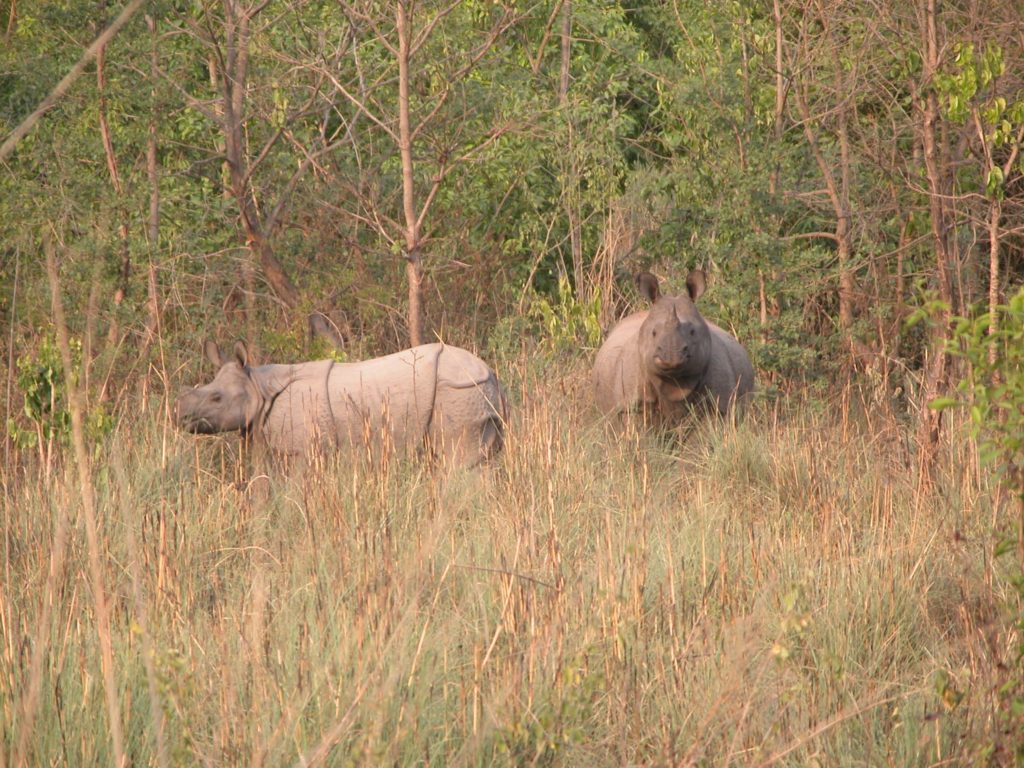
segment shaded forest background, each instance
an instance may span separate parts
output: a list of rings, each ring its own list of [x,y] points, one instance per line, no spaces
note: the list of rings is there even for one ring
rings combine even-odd
[[[824,381],[837,370],[868,374],[887,399],[938,395],[952,384],[945,344],[950,316],[1000,302],[1021,280],[1024,35],[1017,3],[739,2],[521,3],[226,2],[150,3],[138,11],[4,159],[0,180],[0,260],[6,361],[35,356],[51,331],[41,241],[45,230],[59,243],[74,332],[82,342],[91,396],[116,407],[169,349],[172,367],[205,336],[248,336],[268,357],[307,347],[310,326],[339,347],[380,354],[436,336],[497,354],[501,345],[535,343],[547,317],[583,349],[626,307],[630,272],[649,267],[676,284],[690,267],[703,266],[714,278],[706,309],[749,344],[764,382]],[[4,9],[0,117],[6,136],[39,105],[120,9],[101,3],[9,1]],[[907,329],[907,315],[924,308],[934,322]],[[938,416],[918,410],[926,439]]]

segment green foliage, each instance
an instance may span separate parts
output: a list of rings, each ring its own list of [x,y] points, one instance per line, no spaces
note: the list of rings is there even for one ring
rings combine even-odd
[[[70,433],[70,413],[63,405],[64,392],[62,366],[59,351],[51,337],[44,337],[36,355],[23,355],[18,358],[16,383],[24,399],[23,413],[33,425],[33,429],[21,429],[13,418],[8,420],[8,432],[19,446],[24,448],[32,445],[37,439],[46,443],[57,438],[65,443]],[[80,342],[73,346],[73,353],[80,357],[81,349]]]
[[[990,333],[991,315],[983,313],[974,318],[962,318],[957,321],[950,351],[965,358],[969,363],[968,376],[958,385],[959,399],[949,398],[932,404],[937,409],[961,402],[969,407],[972,425],[980,442],[983,460],[995,465],[1015,494],[1024,498],[1024,287],[1007,304],[996,308],[996,326],[994,334]]]
[[[1005,70],[1002,49],[997,45],[989,43],[980,56],[976,54],[975,45],[971,43],[958,43],[953,46],[954,60],[954,67],[950,73],[936,75],[935,86],[942,99],[949,118],[960,123],[967,120],[971,113],[972,103],[978,95],[988,89],[994,80],[1002,75]],[[985,109],[986,117],[991,116],[991,110],[997,105],[993,102]]]
[[[567,750],[576,745],[585,743],[588,737],[587,726],[593,715],[595,704],[601,695],[605,684],[603,675],[587,671],[584,665],[572,663],[566,665],[552,694],[552,700],[538,702],[532,711],[499,730],[493,737],[495,755],[510,765],[524,765],[547,766],[563,764]]]
[[[71,422],[65,375],[59,350],[52,335],[43,336],[37,353],[18,356],[16,382],[23,399],[23,414],[32,425],[31,429],[22,428],[14,418],[10,418],[7,425],[8,433],[19,447],[27,448],[37,443],[40,448],[54,441],[65,445],[70,439]],[[85,424],[88,436],[95,439],[109,433],[114,427],[113,419],[102,406],[98,406],[85,415]],[[82,347],[79,339],[71,339],[73,363],[77,371],[81,365]]]
[[[779,621],[779,637],[772,646],[771,653],[779,662],[786,662],[791,658],[796,650],[801,650],[806,642],[806,636],[811,625],[812,618],[805,606],[805,598],[799,587],[793,587],[781,597],[781,617]]]
[[[951,121],[963,124],[974,118],[981,124],[977,127],[983,132],[983,139],[989,146],[985,153],[987,160],[981,181],[986,198],[1000,201],[1004,199],[1007,179],[1004,170],[992,156],[998,156],[999,150],[1017,143],[1020,126],[1024,124],[1024,91],[1006,93],[995,88],[995,81],[1005,73],[1004,49],[993,43],[988,44],[979,56],[972,43],[959,43],[954,46],[954,66],[950,72],[936,75],[935,86],[942,98],[946,115]],[[1018,163],[1010,175],[1024,174],[1024,163]]]
[[[567,278],[563,276],[558,281],[557,295],[552,299],[536,294],[531,298],[526,315],[538,325],[542,348],[552,353],[579,352],[583,350],[593,350],[600,344],[602,333],[600,318],[602,301],[599,291],[588,301],[580,301]]]
[[[964,694],[955,685],[948,672],[944,668],[936,671],[933,677],[933,682],[935,691],[945,707],[949,710],[953,710],[959,705],[963,698]]]
[[[939,410],[961,405],[969,409],[972,428],[979,441],[980,454],[984,462],[994,467],[1017,500],[1019,518],[1016,532],[996,546],[996,557],[1016,556],[1018,560],[1009,579],[1017,598],[1008,606],[1016,615],[1014,622],[1018,630],[1024,634],[1024,286],[1006,304],[996,308],[994,333],[990,332],[992,317],[987,313],[957,320],[954,337],[950,344],[950,352],[966,359],[969,364],[967,376],[958,385],[958,395],[938,398],[929,405]],[[1018,762],[1024,757],[1024,639],[1018,634],[1018,643],[1013,664],[1008,667],[999,692],[1003,705],[1002,716],[1007,734],[1016,734],[1015,750]]]

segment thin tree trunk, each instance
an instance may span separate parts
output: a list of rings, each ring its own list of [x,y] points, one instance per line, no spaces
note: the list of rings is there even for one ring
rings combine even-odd
[[[155,18],[147,14],[145,18],[151,40],[150,67],[151,103],[148,129],[146,163],[149,188],[149,208],[146,229],[148,263],[147,268],[147,319],[140,357],[145,357],[151,344],[157,343],[161,363],[160,370],[165,393],[170,389],[166,374],[166,365],[163,359],[161,310],[156,265],[160,244],[160,183],[158,159],[158,125],[159,105],[157,85],[159,78],[159,38]],[[157,751],[161,764],[165,764],[166,748],[161,715],[157,722]],[[148,391],[148,376],[143,382],[144,392]]]
[[[241,270],[245,332],[249,342],[250,354],[257,354],[257,341],[259,337],[255,303],[257,279],[255,267],[250,253],[250,258],[244,258]]]
[[[905,251],[910,238],[908,234],[910,225],[910,218],[908,217],[902,223],[899,237],[896,267],[896,280],[895,284],[896,298],[896,312],[898,317],[902,318],[905,303],[906,283],[905,268],[904,270]]]
[[[1002,208],[1002,189],[993,192],[993,197],[990,201],[987,226],[989,241],[989,269],[988,280],[989,336],[994,337],[998,330],[998,321],[997,308],[999,303],[1000,264]],[[1013,172],[1024,135],[1024,125],[1019,130],[1008,156],[1000,167],[994,161],[989,141],[979,111],[975,108],[973,116],[979,139],[985,152],[986,160],[986,176],[990,179],[994,169],[1000,168],[1004,185]],[[994,344],[989,347],[989,360],[994,366],[997,356],[997,349]],[[994,372],[997,377],[999,372]]]
[[[158,146],[158,102],[157,85],[159,77],[159,59],[158,36],[156,22],[152,16],[146,15],[146,21],[151,37],[150,66],[151,94],[150,117],[147,140],[147,174],[150,187],[149,212],[147,224],[147,234],[151,249],[158,248],[160,216],[160,197],[157,150]]]
[[[124,189],[120,178],[107,115],[106,83],[105,76],[105,45],[98,49],[96,60],[98,101],[98,118],[102,142],[111,183],[118,200],[117,206],[119,219],[118,232],[121,255],[118,279],[113,298],[114,311],[112,315],[108,332],[108,346],[116,345],[120,337],[119,317],[117,312],[127,295],[131,269],[131,255],[129,243],[128,212],[124,205]],[[105,387],[100,399],[104,399]]]
[[[783,53],[784,41],[780,0],[773,0],[773,14],[775,37],[775,96],[773,134],[776,146],[781,147],[784,134],[783,121],[785,110],[785,79],[783,73],[784,57]],[[769,194],[773,199],[778,195],[781,172],[781,163],[776,161],[769,178]]]
[[[159,246],[160,202],[158,159],[157,85],[159,74],[158,41],[156,22],[152,16],[146,15],[146,23],[151,36],[150,69],[151,91],[151,111],[148,129],[147,144],[147,176],[150,189],[147,228],[147,236],[149,255],[147,282],[148,319],[144,344],[148,345],[160,332],[160,309],[154,258]]]
[[[286,306],[294,308],[299,304],[299,293],[276,255],[270,242],[271,232],[265,231],[255,204],[250,193],[249,172],[243,127],[249,51],[249,13],[240,9],[234,0],[225,0],[225,63],[222,81],[223,124],[225,139],[225,151],[228,163],[233,196],[238,206],[246,244],[251,254],[260,265],[271,289]]]
[[[410,119],[410,55],[411,27],[406,0],[399,0],[396,4],[396,27],[399,41],[398,54],[399,78],[399,130],[398,141],[402,166],[403,196],[403,207],[405,222],[405,252],[409,302],[409,332],[411,345],[416,346],[424,343],[424,330],[423,271],[418,218],[415,203],[414,170],[412,148],[412,135]]]
[[[850,266],[852,251],[851,207],[849,198],[850,168],[848,129],[849,110],[846,81],[841,64],[837,62],[834,77],[835,86],[834,94],[841,101],[836,108],[836,135],[840,149],[839,175],[837,179],[829,160],[825,155],[815,129],[803,87],[798,83],[794,89],[795,102],[801,117],[804,133],[825,185],[836,221],[834,237],[837,245],[838,267],[837,293],[839,327],[848,342],[848,331],[853,320],[852,299],[855,292],[854,278]]]
[[[851,225],[852,215],[850,199],[850,177],[851,163],[850,158],[849,123],[850,111],[847,99],[847,86],[842,66],[837,66],[836,85],[837,93],[842,99],[837,116],[837,133],[840,150],[840,159],[837,220],[836,234],[838,243],[839,288],[838,292],[840,329],[844,332],[848,332],[853,322],[853,305],[856,288],[851,263],[853,246]]]
[[[98,116],[102,141],[107,165],[113,187],[118,196],[122,195],[123,190],[119,174],[108,123],[107,112],[105,69],[105,45],[98,50],[96,58],[98,102]]]
[[[575,151],[575,142],[574,127],[568,109],[568,98],[571,70],[572,34],[572,0],[563,0],[562,8],[561,45],[561,58],[558,96],[559,104],[563,111],[567,126],[567,153],[569,165],[565,191],[565,206],[574,282],[577,292],[584,291],[584,273],[582,239],[579,205],[579,177]]]
[[[87,299],[85,314],[85,324],[82,353],[84,362],[83,387],[87,397],[92,390],[91,384],[92,378],[92,365],[96,358],[97,340],[97,327],[99,315],[100,298],[103,280],[103,263],[98,258],[93,264],[89,293]]]
[[[946,168],[943,162],[945,154],[941,151],[937,134],[937,124],[940,117],[937,93],[932,86],[932,81],[938,71],[939,57],[936,10],[936,0],[924,0],[922,9],[924,25],[923,34],[925,50],[923,80],[925,91],[922,113],[922,144],[929,195],[929,207],[936,264],[936,278],[939,296],[944,305],[934,333],[928,359],[925,366],[919,429],[919,440],[925,452],[925,469],[931,468],[934,450],[941,434],[941,411],[930,409],[927,404],[947,390],[949,368],[948,355],[945,349],[953,300],[949,270],[950,258],[948,236],[951,225],[947,202]]]
[[[563,0],[562,7],[562,22],[560,46],[561,50],[561,59],[559,89],[559,104],[564,107],[569,89],[571,66],[571,44],[572,22],[572,0]]]
[[[988,335],[993,341],[998,330],[998,321],[997,308],[999,304],[999,282],[1000,224],[1002,212],[1001,201],[993,200],[990,204],[988,227],[989,243],[989,254],[988,297],[989,319]],[[996,376],[998,376],[995,365],[998,354],[997,346],[993,342],[989,347],[989,361]]]
[[[14,266],[6,356],[7,369],[4,423],[8,424],[11,417],[11,409],[15,367],[14,362],[14,349],[20,269],[20,249],[14,249]],[[4,570],[5,584],[12,584],[10,565],[11,561],[11,544],[13,533],[10,523],[11,500],[9,494],[13,480],[10,455],[12,436],[9,429],[4,431],[3,497],[4,505]],[[13,658],[14,633],[7,631],[8,646],[6,650],[9,658]],[[8,627],[14,626],[11,617],[12,608],[11,601],[5,600]],[[0,749],[0,755],[5,751]]]
[[[759,319],[761,330],[760,334],[762,344],[767,343],[767,323],[768,317],[767,296],[765,276],[763,270],[759,268],[757,271],[758,281],[759,303]]]
[[[10,6],[8,19],[5,31],[4,40],[5,44],[8,44],[17,26],[17,0],[10,0]]]
[[[774,63],[775,97],[772,132],[776,146],[782,146],[784,135],[784,123],[786,96],[786,86],[784,74],[784,40],[781,4],[780,0],[773,0],[773,20],[775,39],[775,52]],[[765,270],[759,266],[758,272],[760,337],[763,344],[768,343],[768,305]],[[775,204],[781,208],[780,202],[781,163],[776,161],[769,176],[768,187],[769,196]],[[772,215],[773,235],[777,237],[781,234],[781,218],[777,215]]]

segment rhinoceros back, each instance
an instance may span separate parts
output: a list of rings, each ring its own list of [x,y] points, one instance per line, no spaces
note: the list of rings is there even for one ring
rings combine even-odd
[[[371,450],[404,451],[417,447],[428,427],[433,409],[437,382],[437,362],[440,345],[426,345],[379,358],[353,363],[333,364],[327,384],[336,437],[341,446],[366,447]]]
[[[337,440],[340,444],[377,451],[401,453],[420,450],[425,445],[458,464],[473,465],[500,449],[504,415],[504,397],[493,371],[477,356],[461,348],[435,343],[416,347],[383,357],[357,363],[334,365],[327,381]]]

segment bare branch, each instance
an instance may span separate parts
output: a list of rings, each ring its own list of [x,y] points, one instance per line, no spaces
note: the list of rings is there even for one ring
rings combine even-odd
[[[313,93],[305,104],[283,120],[280,127],[265,143],[257,157],[250,162],[242,180],[243,184],[248,184],[254,172],[269,154],[273,147],[293,123],[303,116],[311,113],[313,105],[318,101],[319,89],[314,89]]]
[[[386,133],[393,141],[398,142],[398,138],[397,133],[380,118],[371,111],[364,102],[352,94],[348,90],[330,71],[324,73],[335,87],[352,105]]]
[[[120,30],[143,4],[146,0],[130,0],[115,20],[86,50],[76,63],[40,104],[7,138],[0,147],[0,162],[6,159],[19,141],[31,130],[41,117],[59,101],[96,55]]]
[[[445,89],[437,96],[437,100],[433,108],[416,126],[412,131],[413,142],[423,129],[429,124],[445,105],[452,92],[452,86],[465,78],[494,45],[500,37],[505,32],[518,21],[519,17],[506,13],[501,23],[493,27],[487,39],[478,47],[476,51],[462,67],[447,76]]]
[[[551,36],[554,23],[561,11],[564,0],[558,0],[553,7],[547,21],[539,44],[537,48],[537,55],[533,59],[527,52],[527,56],[531,63],[531,70],[535,76],[538,74],[543,60],[543,53]]]
[[[216,125],[223,126],[223,117],[216,112],[211,108],[210,103],[205,103],[201,100],[191,95],[184,87],[179,80],[159,67],[157,67],[158,74],[169,84],[182,95],[189,107],[197,111],[210,121]]]
[[[312,153],[306,151],[304,160],[287,181],[274,207],[266,218],[265,227],[268,234],[272,232],[285,205],[290,198],[298,181],[315,162],[320,157],[332,151],[346,142],[344,140],[329,144]]]
[[[437,25],[439,23],[453,12],[462,2],[462,0],[454,0],[449,6],[443,9],[433,18],[429,21],[411,43],[409,53],[410,57],[415,56],[418,51],[426,42],[430,37]]]
[[[339,4],[352,23],[352,19],[358,19],[366,23],[371,27],[376,38],[393,56],[398,56],[398,47],[392,44],[377,22],[376,18],[371,14],[365,13],[358,11],[346,0],[338,0]],[[353,22],[352,26],[356,26]]]

